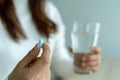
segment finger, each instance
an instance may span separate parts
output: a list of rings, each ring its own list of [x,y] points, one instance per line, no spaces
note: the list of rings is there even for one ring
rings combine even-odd
[[[101,56],[98,54],[90,54],[87,56],[87,60],[88,62],[91,61],[98,61],[96,60],[100,59]]]
[[[87,55],[85,54],[78,54],[80,55],[76,54],[75,53],[74,58],[75,58],[74,63],[77,67],[82,67],[82,68],[86,67],[87,59]]]
[[[50,60],[50,48],[49,48],[47,43],[45,42],[43,46],[43,52],[41,56],[36,62],[33,66],[35,68],[40,68],[40,67],[45,65],[49,65],[50,63],[49,58]]]
[[[82,62],[76,63],[74,64],[78,67],[84,68],[91,67],[96,67],[101,65],[101,61],[94,61],[90,62]]]
[[[72,46],[68,46],[68,50],[72,53],[73,53],[73,49]]]
[[[97,53],[101,53],[101,48],[99,47],[92,47],[91,50],[91,52],[99,54]]]
[[[85,61],[83,62],[87,61],[87,55],[85,54],[76,54],[75,52],[74,57],[75,61]]]
[[[92,67],[86,68],[90,71],[95,72],[99,70],[101,68],[98,66],[94,67]]]
[[[34,60],[36,59],[40,51],[40,48],[38,44],[36,44],[34,48],[21,60],[19,64],[23,66],[21,67],[24,67],[28,65]]]
[[[101,62],[100,60],[96,61],[92,61],[87,63],[87,67],[91,67],[100,66]]]
[[[74,64],[78,67],[84,67],[87,61],[87,55],[85,54],[74,54],[74,59],[75,57]]]
[[[82,62],[80,66],[82,67],[80,68],[86,68],[87,67],[87,63],[86,62]]]
[[[74,62],[74,65],[79,68],[86,68],[87,66],[85,62],[78,62],[80,63],[76,62],[78,63]]]
[[[87,54],[82,54],[80,58],[81,61],[83,62],[87,62]]]
[[[41,59],[44,64],[49,64],[50,58],[50,49],[47,43],[45,42],[43,46],[43,52],[41,56]]]
[[[76,67],[81,68],[85,68],[89,67],[87,63],[88,62],[83,62],[75,64]]]

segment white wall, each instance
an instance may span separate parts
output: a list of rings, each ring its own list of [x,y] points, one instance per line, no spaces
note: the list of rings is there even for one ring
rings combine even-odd
[[[95,22],[97,21],[101,23],[101,27],[100,38],[99,44],[102,48],[103,50],[102,55],[105,57],[120,57],[120,0],[50,0],[53,1],[58,8],[61,13],[63,20],[66,26],[66,31],[67,43],[65,44],[69,45],[70,43],[70,32],[72,28],[73,22],[75,20],[79,21],[80,22],[87,21],[91,21]]]

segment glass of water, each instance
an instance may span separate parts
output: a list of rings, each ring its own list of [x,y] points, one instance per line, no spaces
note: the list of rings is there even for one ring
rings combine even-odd
[[[90,52],[91,47],[93,47],[97,46],[99,36],[100,24],[101,23],[96,22],[98,23],[82,23],[74,22],[73,29],[71,35],[73,49],[74,55],[74,70],[76,73],[83,74],[88,74],[92,72],[88,70],[81,67],[80,67],[79,63],[80,64],[81,59],[81,55],[85,54],[86,55],[90,54],[91,50]]]

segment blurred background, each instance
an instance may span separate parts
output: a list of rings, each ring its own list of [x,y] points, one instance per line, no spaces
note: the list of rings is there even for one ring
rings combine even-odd
[[[56,5],[60,12],[64,22],[66,26],[66,46],[70,45],[71,43],[70,38],[70,34],[73,26],[73,22],[75,21],[82,22],[100,22],[101,24],[101,29],[100,33],[99,46],[101,46],[103,50],[102,51],[102,56],[105,57],[112,57],[117,58],[115,57],[120,57],[120,35],[119,37],[120,31],[120,4],[120,0],[49,0],[51,1]]]
[[[120,80],[120,74],[119,76],[120,68],[120,34],[119,36],[120,32],[120,0],[50,0],[48,1],[52,1],[58,9],[62,17],[64,23],[66,27],[66,47],[70,45],[71,45],[71,33],[73,26],[74,21],[81,22],[79,23],[90,22],[100,22],[101,25],[99,42],[98,45],[99,46],[102,48],[102,63],[100,69],[100,70],[95,73],[93,73],[90,75],[84,75],[74,74],[74,75],[64,79],[65,80]],[[7,70],[12,71],[8,68],[10,67],[12,69],[14,65],[14,61],[12,65],[9,61],[10,65],[7,64],[8,60],[11,59],[11,61],[15,59],[19,60],[19,56],[21,58],[22,54],[21,56],[17,54],[15,53],[17,52],[13,52],[12,56],[6,55],[4,59],[4,57],[0,55],[1,64],[4,62],[5,64],[6,65],[0,65],[1,70],[1,74],[2,73],[8,74]],[[17,47],[13,45],[12,47],[8,45],[10,44],[5,43],[10,47],[11,50],[7,49],[7,50],[12,52],[13,49],[16,48],[16,51],[20,49],[21,49],[28,51],[28,50],[33,44],[24,43],[22,44],[28,45],[26,50],[26,46],[22,46],[15,48]],[[6,50],[3,45],[1,48],[0,46],[1,51],[5,50]],[[18,53],[22,53],[22,51],[23,50],[20,50],[21,52]],[[12,58],[13,54],[15,58]],[[7,38],[5,40],[7,43]],[[66,67],[66,65],[62,67]],[[1,39],[3,38],[1,37],[0,37]],[[7,76],[5,75],[4,75],[5,77]],[[30,25],[33,23],[29,24]],[[9,53],[4,53],[7,54]],[[26,1],[28,0],[24,0]],[[23,15],[22,17],[24,17]],[[29,17],[28,15],[27,17]],[[3,61],[7,61],[5,62]],[[27,22],[27,19],[26,20]],[[3,47],[3,50],[2,49]],[[7,71],[4,71],[5,70]],[[0,79],[1,80],[1,77]]]

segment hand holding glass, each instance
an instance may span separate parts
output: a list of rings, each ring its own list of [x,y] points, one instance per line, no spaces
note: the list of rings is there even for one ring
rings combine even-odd
[[[97,46],[99,35],[100,23],[88,23],[82,24],[84,23],[79,23],[75,22],[73,28],[73,30],[71,36],[73,49],[74,55],[74,71],[77,73],[84,74],[88,74],[92,71],[86,70],[88,69],[78,67],[81,59],[80,59],[82,54],[89,54],[91,53],[90,49],[93,47]]]

